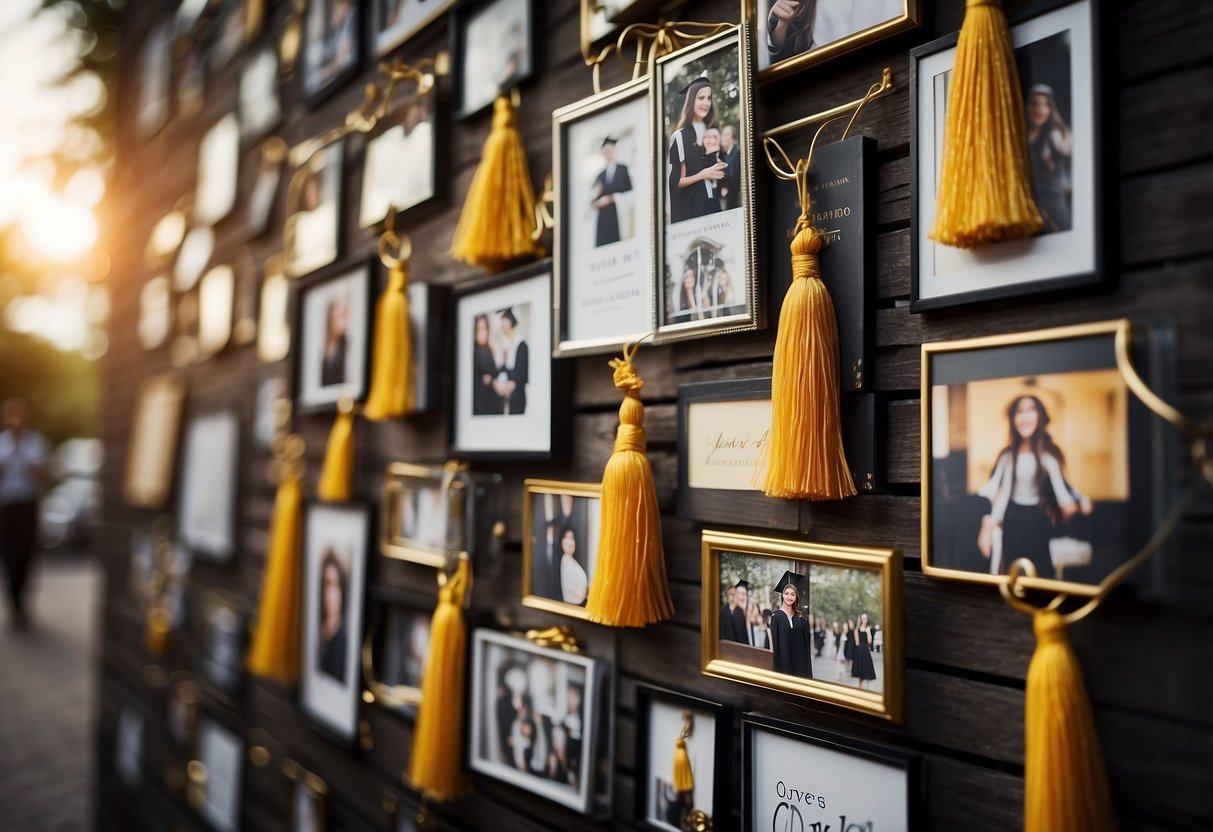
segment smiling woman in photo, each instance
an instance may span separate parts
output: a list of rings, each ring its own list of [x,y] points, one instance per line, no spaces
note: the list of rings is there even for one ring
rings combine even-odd
[[[718,199],[714,200],[709,188],[725,178],[727,164],[721,161],[707,162],[704,147],[704,137],[709,128],[716,127],[716,113],[711,82],[706,75],[701,75],[685,87],[683,107],[669,146],[669,166],[670,222],[674,223],[721,210]]]

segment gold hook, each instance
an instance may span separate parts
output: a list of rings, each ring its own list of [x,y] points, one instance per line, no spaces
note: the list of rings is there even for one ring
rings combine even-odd
[[[542,629],[530,629],[525,632],[526,638],[540,647],[558,649],[568,653],[580,654],[580,646],[567,625],[560,625]]]
[[[806,116],[765,131],[764,136],[777,136],[797,131],[807,126],[825,121],[831,121],[848,114],[853,110],[857,112],[876,98],[884,96],[894,90],[891,68],[885,67],[882,73],[881,81],[869,88],[868,92],[860,98],[814,114]]]
[[[549,172],[545,178],[543,190],[535,204],[536,223],[531,235],[533,241],[538,242],[546,230],[553,228],[555,223],[554,215],[551,207],[554,203],[553,173]]]

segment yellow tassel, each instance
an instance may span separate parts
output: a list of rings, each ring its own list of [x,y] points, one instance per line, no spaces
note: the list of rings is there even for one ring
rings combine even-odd
[[[321,475],[317,487],[317,495],[322,501],[344,502],[352,499],[353,489],[354,451],[353,432],[353,414],[351,406],[343,406],[339,409],[328,439]]]
[[[266,566],[256,624],[248,660],[248,669],[254,675],[274,679],[285,685],[294,684],[298,680],[300,660],[301,576],[301,534],[300,515],[302,491],[299,476],[284,475],[279,484],[274,505]]]
[[[390,270],[388,284],[378,302],[376,312],[371,387],[363,413],[371,422],[403,417],[413,411],[414,405],[413,374],[407,293],[405,289],[407,278],[403,262]]]
[[[689,757],[686,748],[686,743],[684,737],[679,737],[676,741],[674,757],[673,784],[675,792],[691,792],[694,788],[694,780]]]
[[[467,637],[467,630],[463,610],[463,602],[470,583],[470,559],[461,555],[454,575],[442,586],[432,620],[429,651],[422,679],[422,699],[416,722],[408,772],[409,782],[429,800],[444,801],[458,796],[465,790],[461,765],[463,750],[463,708]]]
[[[1037,647],[1027,673],[1025,713],[1025,812],[1024,829],[1028,832],[1051,832],[1055,830],[1103,831],[1116,829],[1105,767],[1087,694],[1069,638],[1064,618],[1058,613],[1045,610],[1036,613],[1034,619]]]
[[[967,248],[1034,235],[1044,226],[1032,195],[1023,100],[1008,23],[997,0],[968,0],[964,22],[960,32],[947,109],[935,221],[930,238],[946,245]]]
[[[762,491],[770,497],[817,500],[835,500],[855,495],[856,491],[843,448],[839,411],[837,321],[831,297],[821,278],[818,255],[823,242],[820,234],[802,214],[791,246],[793,279],[782,305],[773,362],[771,436],[761,461],[766,473]]]
[[[592,621],[613,626],[641,626],[670,618],[674,612],[666,575],[659,511],[651,467],[645,453],[644,408],[638,394],[644,383],[625,351],[625,358],[611,360],[615,387],[625,391],[614,450],[603,473],[601,495],[601,521],[598,559],[587,602],[587,612]]]
[[[515,125],[515,113],[508,96],[500,96],[495,100],[492,129],[484,147],[481,162],[473,178],[449,252],[456,260],[495,271],[507,263],[540,254],[532,235],[535,225],[535,201],[526,153]]]

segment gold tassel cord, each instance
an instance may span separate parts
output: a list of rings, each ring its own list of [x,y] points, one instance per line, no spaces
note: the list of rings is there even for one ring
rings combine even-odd
[[[299,470],[285,472],[278,486],[274,504],[266,568],[256,623],[248,660],[248,669],[254,675],[273,679],[285,685],[294,684],[298,679],[300,666],[301,570],[301,512],[302,492],[300,464]]]
[[[460,554],[454,574],[441,587],[431,626],[430,648],[422,678],[422,702],[419,709],[408,771],[408,780],[428,800],[445,801],[457,797],[464,792],[464,780],[461,765],[463,750],[463,707],[467,641],[467,629],[462,605],[471,582],[470,561],[466,554]]]
[[[598,562],[587,602],[587,611],[592,621],[613,626],[638,627],[670,618],[674,612],[666,574],[659,510],[651,466],[645,454],[644,407],[638,395],[644,384],[632,362],[637,346],[629,352],[625,347],[623,359],[611,360],[614,385],[625,392],[613,454],[604,469],[601,494],[601,520]]]
[[[693,792],[695,784],[690,760],[685,741],[690,737],[693,726],[693,717],[690,711],[684,711],[682,731],[676,740],[673,767],[673,785],[675,792],[682,793]]]
[[[495,271],[509,263],[537,255],[537,245],[532,236],[535,214],[535,200],[526,153],[517,130],[515,108],[508,96],[502,95],[495,100],[492,128],[484,148],[481,161],[474,176],[451,244],[450,253],[456,260]]]
[[[323,501],[339,502],[349,501],[353,494],[354,452],[354,437],[353,402],[343,397],[327,442],[321,475],[317,487],[317,497]]]
[[[947,108],[935,220],[930,238],[946,245],[969,249],[995,242],[1031,236],[1040,231],[1044,222],[1032,196],[1024,107],[1015,58],[1015,52],[1006,18],[997,0],[968,0],[964,22],[959,37]]]
[[[389,235],[395,239],[395,233],[388,231],[381,243],[381,255],[389,267],[389,281],[377,304],[375,321],[371,387],[363,412],[365,418],[376,422],[407,415],[414,410],[413,374],[409,308],[406,288],[407,276],[405,256],[387,259],[383,250]]]

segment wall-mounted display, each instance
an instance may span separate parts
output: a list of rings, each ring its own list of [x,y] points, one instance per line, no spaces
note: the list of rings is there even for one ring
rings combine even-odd
[[[303,647],[300,699],[304,712],[336,737],[353,742],[357,732],[357,712],[361,691],[359,648],[362,642],[362,627],[368,544],[370,539],[370,510],[364,505],[312,503],[306,509],[304,538]]]
[[[209,264],[214,251],[215,239],[214,232],[208,226],[200,226],[191,229],[182,240],[173,269],[173,289],[179,293],[187,292],[193,289]]]
[[[235,410],[220,410],[191,417],[187,425],[182,459],[178,533],[181,542],[196,554],[213,560],[228,561],[235,552],[235,532],[238,480],[239,440],[239,418]]]
[[[293,175],[288,189],[287,214],[284,231],[285,269],[289,276],[298,277],[307,274],[335,261],[338,255],[343,155],[344,142],[338,141],[316,151]]]
[[[465,502],[449,500],[443,492],[444,474],[442,467],[417,465],[406,463],[391,463],[385,474],[381,499],[380,550],[386,556],[437,568],[445,568],[447,551],[461,551],[467,517]]]
[[[304,769],[293,760],[286,760],[283,765],[283,774],[290,782],[291,793],[289,814],[290,822],[288,827],[291,832],[320,832],[329,829],[328,804],[328,786],[318,775]]]
[[[167,276],[159,275],[148,280],[140,291],[139,302],[139,317],[137,329],[140,344],[144,350],[157,349],[165,344],[172,329],[171,285]]]
[[[201,649],[199,655],[202,675],[220,690],[227,694],[234,694],[239,688],[243,675],[248,615],[236,596],[217,590],[211,590],[206,593],[202,603]]]
[[[726,332],[752,330],[762,326],[765,306],[758,299],[755,233],[752,220],[753,180],[753,107],[751,97],[752,60],[748,28],[724,33],[659,59],[656,72],[657,145],[661,152],[658,174],[658,272],[655,323],[659,341]]]
[[[236,113],[229,113],[207,130],[201,138],[197,171],[197,187],[194,206],[194,221],[202,225],[213,225],[228,215],[234,206],[238,187],[238,170],[240,139],[239,122]]]
[[[252,190],[248,198],[246,219],[249,239],[261,236],[268,229],[282,176],[282,170],[287,154],[285,142],[281,138],[272,137],[265,140],[261,145],[260,164]]]
[[[1131,394],[1116,362],[1115,337],[1128,334],[1129,321],[1120,320],[1031,332],[922,345],[923,571],[928,575],[986,583],[1006,583],[1009,568],[1021,557],[1031,562],[1034,575],[1022,579],[1022,586],[1081,595],[1095,594],[1099,582],[1136,553],[1159,521],[1154,500],[1160,489],[1155,448],[1157,429],[1144,406]]]
[[[1116,211],[1104,211],[1105,181],[1109,181],[1099,138],[1108,133],[1101,103],[1098,3],[1085,0],[1061,5],[1018,24],[1012,30],[1025,111],[1033,196],[1046,224],[1036,237],[991,244],[972,251],[950,247],[928,239],[934,220],[948,89],[956,54],[956,34],[918,48],[911,52],[911,144],[914,197],[912,217],[912,311],[917,311],[971,302],[1098,283],[1106,278],[1103,224]]]
[[[406,102],[384,121],[389,126],[367,141],[363,174],[359,221],[360,227],[369,228],[384,222],[391,207],[401,214],[435,198],[439,189],[439,146],[442,141],[437,110],[437,87],[431,85],[425,93],[415,89]]]
[[[922,756],[902,749],[747,713],[742,720],[742,832],[763,832],[770,829],[825,829],[918,832],[924,828]]]
[[[605,695],[606,669],[602,663],[586,656],[537,646],[526,639],[480,628],[473,633],[469,757],[472,769],[585,814],[592,811],[598,780],[598,758],[608,750],[600,746],[599,720],[604,712],[609,714],[609,697]]]
[[[376,56],[381,58],[441,16],[455,4],[456,0],[376,0],[371,5],[371,29]]]
[[[366,648],[363,653],[363,674],[370,695],[375,703],[411,717],[422,700],[422,680],[430,643],[433,601],[407,600],[394,595],[379,599],[375,628],[368,636]]]
[[[560,454],[566,439],[563,418],[568,410],[556,404],[564,401],[564,374],[552,358],[552,331],[551,262],[546,261],[518,269],[490,281],[478,280],[473,285],[456,288],[454,332],[455,342],[454,390],[450,436],[452,452],[462,457],[545,458]]]
[[[170,22],[166,21],[153,29],[146,37],[142,45],[139,63],[138,96],[134,119],[136,134],[141,138],[147,138],[159,131],[168,120],[170,109],[170,86],[173,30]]]
[[[536,70],[537,58],[534,29],[535,24],[531,0],[479,0],[456,6],[452,14],[453,53],[456,71],[455,76],[456,106],[461,118],[479,113],[489,106],[499,93],[506,91],[530,78]]]
[[[177,375],[169,373],[150,377],[141,382],[134,405],[131,438],[123,487],[124,496],[128,504],[157,511],[165,506],[172,486],[178,438],[185,393],[185,384]]]
[[[279,68],[277,51],[272,44],[266,44],[248,56],[241,67],[238,94],[238,109],[242,139],[246,141],[254,140],[262,136],[274,127],[282,117],[278,93]]]
[[[742,0],[742,16],[753,15],[757,46],[757,64],[761,79],[781,77],[917,27],[923,19],[922,0],[872,0],[856,3],[827,0],[820,2],[797,2],[793,0]]]
[[[732,812],[731,804],[733,745],[733,715],[729,706],[646,685],[637,685],[636,788],[636,817],[644,828],[656,832],[680,832],[687,828],[706,828],[693,822],[706,818],[716,828],[726,828]],[[690,789],[681,788],[676,775],[676,746],[681,739],[693,784]]]
[[[257,339],[257,355],[262,362],[273,363],[280,361],[288,356],[291,340],[289,278],[282,272],[282,255],[275,255],[267,259],[265,266],[265,275],[261,287],[258,312]]]
[[[363,397],[367,388],[371,289],[371,270],[368,262],[311,283],[299,293],[297,334],[298,348],[297,404],[301,410],[334,407],[344,393],[357,401]]]
[[[303,89],[310,102],[315,104],[348,80],[356,73],[360,61],[361,29],[360,3],[353,0],[306,0],[307,4],[303,52]]]
[[[829,545],[704,530],[702,537],[702,651],[703,673],[820,700],[899,722],[903,712],[904,644],[900,552],[888,549]]]
[[[215,719],[203,716],[199,721],[197,746],[198,760],[204,768],[205,779],[202,785],[203,799],[199,812],[217,832],[233,832],[240,829],[244,743],[239,735]]]
[[[646,334],[652,330],[653,304],[653,183],[652,116],[648,79],[642,79],[553,112],[554,182],[557,221],[555,225],[556,342],[559,355],[611,351]]]
[[[198,295],[198,346],[201,357],[208,357],[220,351],[227,346],[232,335],[236,276],[232,265],[224,264],[210,269],[199,282]]]
[[[585,606],[596,565],[600,528],[600,483],[563,482],[527,479],[524,484],[523,521],[523,562],[522,601],[524,605],[585,619],[588,615]]]

